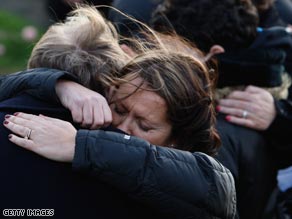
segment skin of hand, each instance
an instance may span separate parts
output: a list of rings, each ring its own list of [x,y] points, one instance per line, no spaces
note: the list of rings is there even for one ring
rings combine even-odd
[[[9,135],[9,140],[14,143],[24,148],[34,152],[40,155],[49,159],[61,162],[72,162],[74,156],[75,146],[76,129],[68,122],[40,115],[41,116],[37,116],[23,113],[17,113],[14,115],[6,115],[5,117],[4,126],[10,130],[14,133]],[[31,129],[31,133],[29,139],[24,138],[29,132]],[[58,137],[62,135],[62,138]]]
[[[56,92],[63,106],[69,109],[71,112],[74,122],[80,123],[82,127],[92,129],[97,129],[101,127],[105,127],[109,125],[112,121],[112,115],[111,110],[106,100],[103,96],[98,93],[84,87],[75,82],[63,80],[59,80],[56,84]]]
[[[218,106],[216,108],[217,111],[222,113],[227,114],[226,119],[228,121],[235,124],[262,131],[267,129],[271,124],[274,120],[276,116],[276,110],[273,97],[269,92],[261,88],[254,86],[249,86],[243,91],[234,91],[227,96],[227,98],[221,99]],[[246,118],[243,118],[243,112],[247,110],[247,114]]]

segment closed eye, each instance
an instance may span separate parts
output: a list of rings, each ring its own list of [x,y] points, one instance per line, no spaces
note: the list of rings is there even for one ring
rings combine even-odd
[[[147,125],[140,121],[138,124],[140,129],[146,132],[150,131],[152,128],[153,130],[153,128]]]

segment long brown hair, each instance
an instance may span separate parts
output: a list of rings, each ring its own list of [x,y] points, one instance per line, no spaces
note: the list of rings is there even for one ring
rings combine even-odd
[[[143,84],[147,84],[147,88],[160,96],[166,101],[168,118],[172,126],[171,140],[175,143],[174,147],[178,149],[194,152],[199,151],[212,155],[216,153],[221,142],[215,126],[215,112],[213,104],[213,80],[210,79],[209,70],[207,66],[196,52],[196,50],[189,47],[187,52],[183,49],[179,50],[173,50],[166,46],[163,48],[156,48],[143,53],[139,55],[129,62],[120,72],[120,77],[116,81],[116,85],[124,83],[131,83],[132,80],[138,77],[143,78],[143,83],[137,88],[141,88]],[[173,44],[177,39],[173,38]]]

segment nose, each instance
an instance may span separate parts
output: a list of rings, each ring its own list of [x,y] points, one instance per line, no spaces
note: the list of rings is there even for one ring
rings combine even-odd
[[[133,124],[131,123],[133,123],[129,117],[126,117],[125,119],[118,124],[117,128],[123,131],[128,134],[132,135],[132,130],[133,130],[132,128]]]

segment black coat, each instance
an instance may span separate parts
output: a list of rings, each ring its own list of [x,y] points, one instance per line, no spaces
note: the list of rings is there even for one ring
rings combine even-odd
[[[180,218],[236,218],[236,196],[233,178],[228,169],[212,158],[202,153],[192,153],[151,145],[145,141],[135,137],[125,138],[123,134],[101,131],[93,131],[79,130],[77,133],[77,138],[75,154],[73,165],[74,169],[93,175],[100,180],[109,184],[129,195],[136,200],[147,203],[147,205],[157,209],[169,217]],[[42,69],[38,69],[30,72],[41,71],[24,86],[26,86],[30,83],[40,82],[37,79],[42,72],[46,71],[51,73],[55,70]],[[57,78],[52,76],[47,78],[46,84],[52,87],[51,83]],[[57,77],[71,77],[59,72]],[[24,83],[17,83],[20,87]],[[95,194],[91,199],[96,198]],[[20,74],[17,78],[22,78]],[[43,92],[38,92],[39,96]]]
[[[274,160],[270,153],[264,138],[260,132],[240,126],[235,125],[225,120],[225,115],[218,115],[216,128],[218,129],[222,144],[216,158],[232,172],[235,181],[237,196],[237,206],[240,219],[257,219],[261,217],[269,198],[270,194],[273,190],[276,183],[276,173]]]
[[[107,185],[89,176],[72,171],[70,164],[53,162],[21,148],[11,143],[8,139],[9,132],[1,123],[0,128],[0,139],[1,144],[0,163],[1,182],[0,191],[0,201],[1,213],[3,209],[54,209],[55,218],[89,218],[154,218],[162,218],[154,212],[130,200],[126,195]],[[64,109],[57,106],[39,101],[27,95],[23,95],[4,101],[0,103],[0,120],[3,122],[5,115],[20,111],[36,114],[43,113],[55,117],[65,119],[71,121],[70,113]]]

